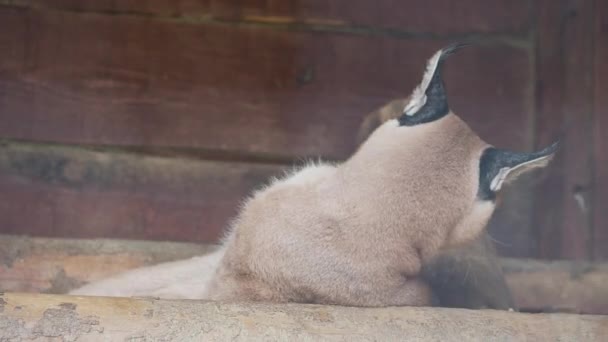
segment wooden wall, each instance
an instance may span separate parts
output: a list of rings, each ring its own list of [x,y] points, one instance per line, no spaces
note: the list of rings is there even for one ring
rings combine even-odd
[[[105,0],[0,0],[0,232],[49,236],[92,237],[214,241],[245,195],[270,176],[280,174],[288,165],[313,156],[340,161],[354,149],[355,135],[364,115],[394,98],[407,95],[419,80],[426,59],[441,46],[455,40],[476,40],[480,44],[454,56],[447,65],[447,84],[453,109],[488,141],[500,147],[527,150],[546,144],[565,131],[564,148],[550,170],[532,175],[510,188],[505,205],[497,212],[490,228],[502,253],[511,256],[588,259],[608,257],[608,182],[606,128],[608,104],[602,97],[608,79],[606,6],[600,0],[467,0],[457,1],[361,0],[243,0],[239,1],[147,0],[113,1]]]

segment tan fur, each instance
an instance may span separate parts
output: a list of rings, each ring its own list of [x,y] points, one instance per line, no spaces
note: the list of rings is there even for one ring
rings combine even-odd
[[[377,128],[386,122],[399,118],[403,113],[403,109],[410,101],[410,97],[392,100],[377,110],[367,115],[364,120],[357,135],[357,144],[363,144]],[[469,240],[473,240],[477,237],[470,234],[476,235],[476,229],[467,229],[467,225],[479,226],[481,224],[485,225],[489,218],[485,214],[493,211],[493,206],[498,203],[498,200],[493,203],[479,203],[479,207],[475,208],[474,212],[467,219],[462,221],[454,230],[451,234],[454,241],[460,241],[466,244]],[[420,88],[419,86],[416,90]]]
[[[152,266],[135,269],[95,282],[86,285],[70,292],[73,295],[85,295],[127,297],[142,297],[147,296],[171,299],[202,299],[207,297],[207,289],[210,280],[213,276],[225,251],[223,247],[212,253],[188,259],[164,263]]]
[[[432,288],[433,294],[449,303],[440,303],[452,305],[456,303],[463,307],[490,307],[504,309],[508,309],[514,306],[510,292],[505,283],[505,279],[497,259],[496,251],[489,235],[487,233],[480,236],[470,243],[444,250],[433,260],[423,265],[423,278],[432,285],[440,284]],[[409,102],[409,98],[400,98],[391,101],[365,117],[357,135],[357,145],[362,144],[377,127],[390,120],[399,118],[405,105]],[[495,201],[496,206],[500,205],[501,197],[499,192]],[[463,222],[455,231],[461,231],[467,222]]]
[[[343,163],[310,165],[256,192],[243,206],[224,242],[223,255],[212,278],[204,290],[194,292],[192,297],[220,300],[292,302],[371,306],[430,305],[431,290],[419,277],[422,264],[431,260],[444,249],[471,241],[482,232],[494,209],[493,201],[478,201],[479,162],[482,152],[488,147],[456,114],[450,113],[435,121],[413,126],[400,126],[397,120],[388,120],[374,131],[353,156]],[[123,275],[118,282],[90,286],[86,291],[78,290],[78,294],[141,293],[146,291],[143,285],[131,284],[128,292],[119,288],[135,278]],[[171,274],[180,279],[197,276],[195,262],[180,264],[180,270]],[[172,272],[176,269],[159,265],[154,269],[140,270],[138,275],[154,277],[160,272]],[[162,292],[167,298],[175,294],[175,290]],[[172,288],[169,283],[161,288]]]
[[[422,263],[436,255],[441,248],[468,241],[482,231],[493,210],[492,204],[476,202],[478,160],[486,145],[455,115],[451,114],[431,124],[412,127],[399,127],[395,120],[384,123],[348,161],[336,166],[312,166],[318,170],[305,182],[280,181],[255,194],[243,210],[226,245],[226,255],[210,288],[210,299],[260,300],[309,302],[367,306],[405,305],[429,305],[429,290],[417,278]],[[453,230],[462,222],[466,223],[460,231]],[[301,173],[311,173],[310,169],[304,169]]]

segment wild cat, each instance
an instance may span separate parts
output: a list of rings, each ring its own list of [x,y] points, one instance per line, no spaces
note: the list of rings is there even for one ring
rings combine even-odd
[[[375,129],[348,160],[334,164],[325,163],[311,164],[255,192],[245,203],[227,233],[221,247],[210,255],[138,269],[76,289],[70,294],[118,296],[156,296],[166,298],[313,303],[355,306],[419,306],[431,304],[432,292],[420,276],[421,267],[447,248],[472,241],[482,233],[496,206],[495,199],[502,186],[524,172],[547,165],[557,148],[557,143],[534,153],[518,153],[496,148],[483,141],[449,107],[442,77],[442,68],[447,56],[461,48],[463,44],[453,44],[436,52],[429,60],[421,82],[414,90],[399,117],[387,121]]]

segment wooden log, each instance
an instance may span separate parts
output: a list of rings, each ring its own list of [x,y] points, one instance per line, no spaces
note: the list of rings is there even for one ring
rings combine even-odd
[[[18,236],[0,235],[0,291],[27,292],[37,292],[61,294],[89,282],[101,279],[131,269],[205,254],[213,250],[216,246],[207,244],[99,239],[94,240],[74,239],[33,238]]]
[[[35,238],[4,235],[0,235],[0,290],[16,292],[40,292],[60,294],[89,282],[101,279],[134,268],[201,255],[209,252],[218,246],[212,245],[166,242],[111,240],[107,239],[91,240]],[[534,260],[501,258],[501,263],[516,304],[522,311],[537,312],[550,312],[554,311],[593,314],[608,314],[608,264],[560,261],[551,262]]]
[[[289,304],[285,305],[156,300],[147,298],[137,299],[6,293],[0,296],[0,340],[14,340],[51,338],[66,341],[228,341],[245,341],[272,340],[289,341],[426,340],[455,341],[520,340],[538,341],[563,340],[598,341],[608,336],[608,316],[581,316],[565,314],[528,314],[500,311],[427,308],[363,308]]]
[[[173,158],[115,151],[94,151],[90,149],[20,143],[0,143],[0,232],[24,234],[39,236],[66,236],[78,238],[93,238],[104,237],[159,240],[180,240],[202,242],[214,242],[232,217],[236,216],[239,203],[256,187],[266,183],[271,176],[280,175],[285,169],[283,165],[239,162],[208,161],[191,158]]]
[[[516,302],[523,305],[524,310],[531,311],[542,311],[549,312],[553,311],[581,313],[608,314],[608,267],[608,263],[597,263],[577,261],[548,261],[502,258],[501,263],[506,276],[506,280]]]

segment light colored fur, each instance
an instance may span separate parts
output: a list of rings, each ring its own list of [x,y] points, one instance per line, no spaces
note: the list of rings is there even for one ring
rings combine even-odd
[[[435,73],[438,66],[444,50],[438,50],[429,60],[421,82],[414,90],[411,95],[408,102],[403,109],[402,113],[411,116],[415,115],[426,103],[427,99],[426,92]]]
[[[552,154],[528,161],[510,168],[508,167],[501,168],[496,176],[492,181],[490,187],[492,191],[500,191],[502,187],[503,183],[507,183],[514,180],[520,175],[535,168],[539,168],[547,166],[553,157],[553,154]]]
[[[430,290],[417,278],[422,262],[432,259],[443,247],[466,242],[481,232],[493,210],[491,202],[477,202],[478,159],[486,146],[460,119],[451,114],[431,124],[411,127],[400,127],[395,119],[378,128],[349,160],[336,166],[315,166],[294,175],[298,180],[280,181],[255,194],[242,211],[226,244],[226,254],[211,285],[209,298],[216,300],[259,300],[279,302],[289,301],[364,306],[411,305],[429,305]],[[453,230],[465,221],[460,230]]]
[[[290,301],[365,306],[410,305],[429,305],[430,291],[417,277],[421,264],[435,256],[442,248],[468,241],[482,231],[493,210],[492,202],[479,202],[476,198],[480,154],[488,145],[482,141],[455,115],[450,114],[435,122],[411,127],[400,127],[395,119],[379,127],[349,160],[339,165],[318,164],[309,166],[255,193],[245,204],[224,244],[225,253],[207,287],[202,271],[209,275],[208,268],[199,265],[209,258],[198,258],[141,269],[76,290],[73,294],[128,296],[158,296],[172,298],[203,298],[221,300],[258,300],[280,302]]]
[[[136,269],[96,282],[89,284],[70,292],[70,294],[77,295],[102,296],[131,297],[142,297],[146,296],[173,299],[202,299],[207,297],[206,289],[210,280],[213,276],[225,251],[223,247],[207,255],[194,257],[189,259],[172,262]]]
[[[123,296],[157,296],[169,298],[316,303],[364,306],[430,305],[431,291],[419,277],[420,267],[446,248],[469,242],[481,233],[494,210],[494,202],[478,200],[479,162],[482,153],[488,146],[461,120],[451,112],[438,120],[414,126],[400,126],[396,119],[387,121],[375,130],[352,157],[340,164],[312,164],[256,192],[247,200],[226,236],[222,249],[213,255],[135,270],[76,290],[71,294]]]

